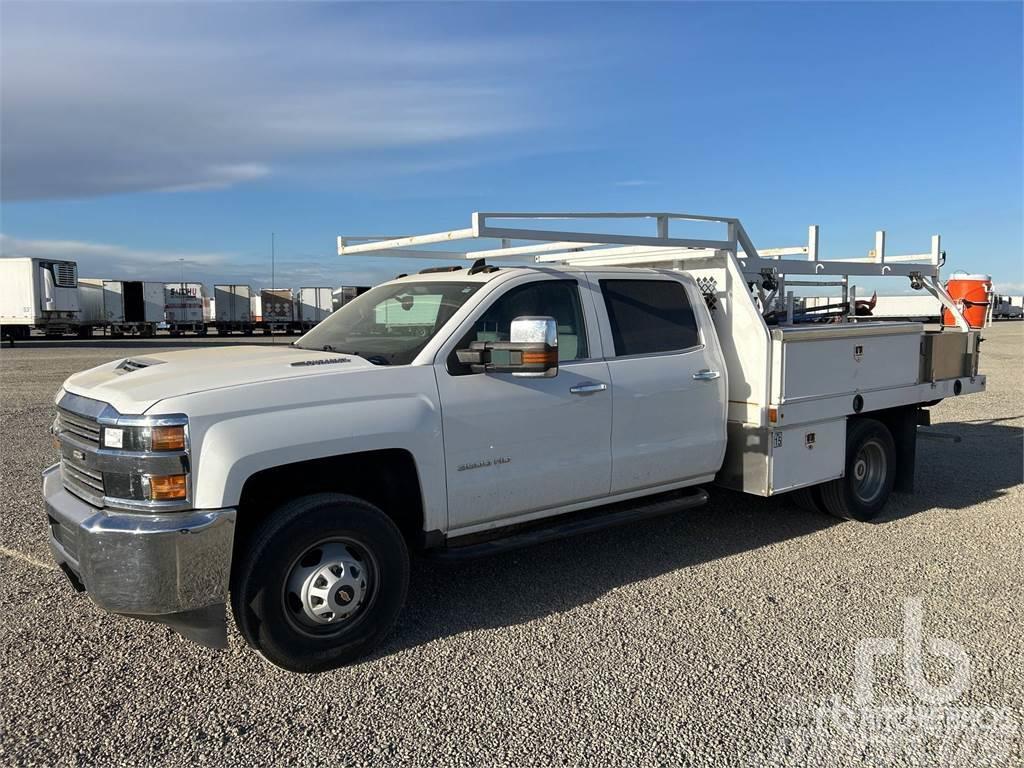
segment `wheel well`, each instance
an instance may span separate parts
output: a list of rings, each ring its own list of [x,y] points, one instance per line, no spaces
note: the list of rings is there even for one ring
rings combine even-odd
[[[289,464],[263,470],[249,477],[243,487],[238,508],[234,547],[236,554],[246,547],[251,536],[263,521],[285,501],[313,493],[329,491],[350,494],[377,506],[395,522],[411,549],[423,545],[423,507],[421,490],[414,459],[407,450],[389,449],[328,457]]]

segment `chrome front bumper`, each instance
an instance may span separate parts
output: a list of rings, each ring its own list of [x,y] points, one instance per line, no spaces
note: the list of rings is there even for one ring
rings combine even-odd
[[[94,508],[63,488],[59,463],[43,471],[43,493],[50,526],[50,545],[54,558],[78,589],[85,589],[95,604],[107,611],[167,623],[186,636],[205,645],[222,646],[227,643],[224,616],[228,590],[236,509],[171,513],[159,515],[113,512]]]

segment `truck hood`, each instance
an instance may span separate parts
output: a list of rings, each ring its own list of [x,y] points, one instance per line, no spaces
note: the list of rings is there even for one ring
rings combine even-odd
[[[204,391],[282,379],[300,378],[374,368],[373,364],[357,356],[285,347],[243,345],[228,347],[209,347],[192,350],[161,353],[143,353],[115,361],[75,374],[65,381],[64,389],[79,395],[109,403],[123,414],[141,414],[162,399]]]

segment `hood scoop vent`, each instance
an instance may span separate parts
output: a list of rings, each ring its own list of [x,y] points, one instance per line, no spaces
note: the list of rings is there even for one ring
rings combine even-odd
[[[164,361],[142,358],[127,358],[120,363],[114,371],[121,375],[162,363]]]

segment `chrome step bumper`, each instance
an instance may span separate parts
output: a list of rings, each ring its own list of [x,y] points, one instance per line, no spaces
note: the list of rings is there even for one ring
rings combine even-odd
[[[55,560],[78,588],[83,587],[95,604],[108,611],[167,623],[197,642],[221,646],[227,643],[223,617],[227,601],[236,509],[228,509],[159,514],[123,513],[97,509],[64,489],[59,463],[43,471],[43,493],[50,526],[50,546]]]

